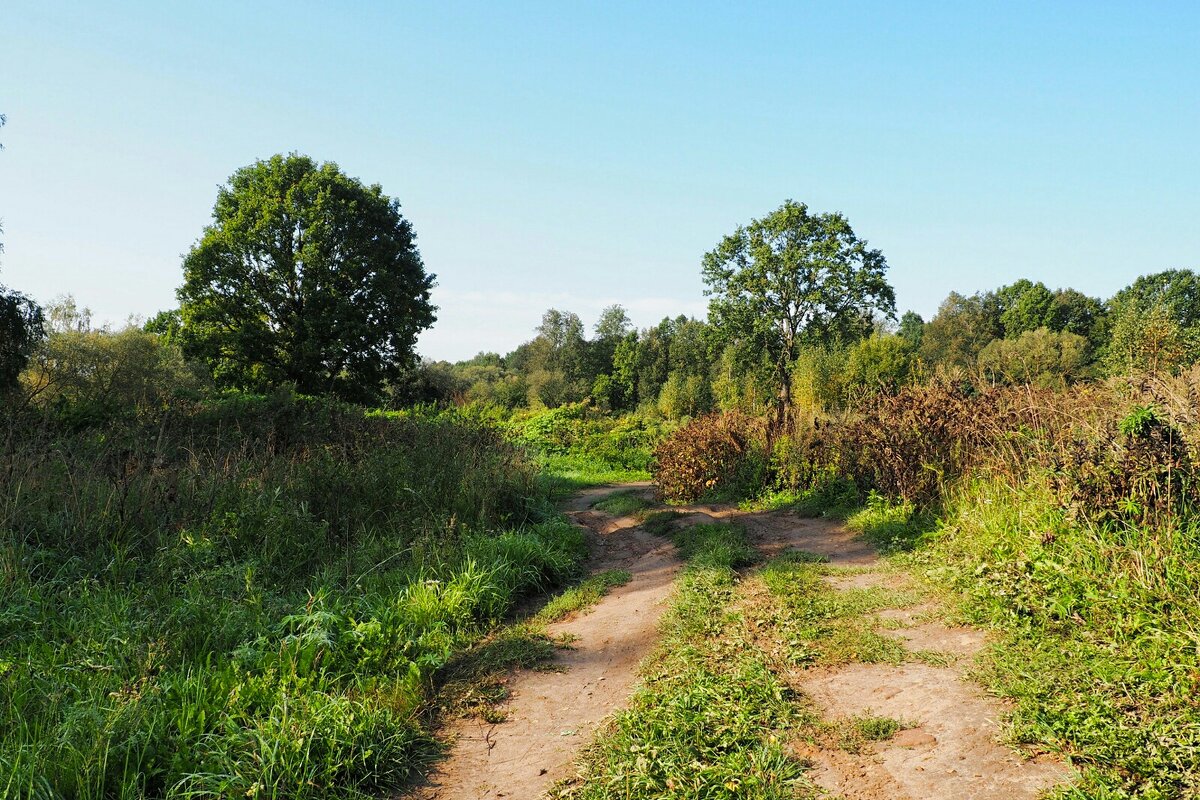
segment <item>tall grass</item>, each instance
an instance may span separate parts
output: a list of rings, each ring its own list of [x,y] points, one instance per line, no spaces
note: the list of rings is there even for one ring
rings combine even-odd
[[[960,591],[974,620],[1000,630],[1005,636],[985,660],[984,677],[994,688],[1016,701],[1011,735],[1019,741],[1041,744],[1068,754],[1085,771],[1083,784],[1060,793],[1071,798],[1191,798],[1200,786],[1200,620],[1200,528],[1194,521],[1153,527],[1127,523],[1083,523],[1071,519],[1044,482],[1017,486],[991,478],[964,483],[950,501],[934,548],[918,557],[934,575]]]
[[[360,409],[282,394],[270,397],[233,396],[169,407],[86,427],[51,414],[12,415],[7,421],[0,481],[0,767],[0,796],[43,798],[182,797],[356,797],[395,790],[437,753],[427,713],[434,673],[502,617],[519,597],[575,578],[585,545],[576,528],[550,518],[536,491],[536,466],[494,431],[462,420],[367,417]]]

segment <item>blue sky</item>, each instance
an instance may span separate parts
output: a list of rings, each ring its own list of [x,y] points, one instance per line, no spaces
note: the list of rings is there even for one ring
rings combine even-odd
[[[529,337],[544,308],[574,309],[589,325],[608,303],[623,303],[640,326],[677,313],[704,314],[699,260],[725,233],[791,199],[846,214],[857,232],[887,256],[900,307],[930,316],[950,289],[970,293],[1025,276],[1107,297],[1139,274],[1200,263],[1200,3],[366,3],[62,3],[7,0],[0,15],[0,143],[0,214],[4,227],[0,281],[45,301],[67,292],[111,322],[173,306],[182,255],[208,221],[217,186],[241,166],[278,152],[298,151],[329,161],[400,199],[429,269],[438,275],[439,323],[420,340],[423,355],[455,359],[483,350],[506,351]]]

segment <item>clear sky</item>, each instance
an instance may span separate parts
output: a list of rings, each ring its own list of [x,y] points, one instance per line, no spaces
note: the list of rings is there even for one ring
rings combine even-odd
[[[677,313],[704,314],[699,260],[725,233],[792,198],[820,211],[839,210],[888,260],[900,307],[930,316],[950,289],[971,293],[1026,276],[1106,297],[1144,272],[1200,265],[1200,2],[538,3],[79,2],[6,0],[0,10],[0,143],[0,214],[4,227],[0,281],[45,301],[67,292],[111,322],[173,307],[181,258],[208,221],[217,186],[237,168],[279,152],[297,151],[328,161],[400,199],[429,270],[438,275],[439,322],[419,342],[426,357],[458,359],[482,350],[506,351],[527,338],[547,307],[575,310],[590,325],[604,305],[621,302],[640,326]]]

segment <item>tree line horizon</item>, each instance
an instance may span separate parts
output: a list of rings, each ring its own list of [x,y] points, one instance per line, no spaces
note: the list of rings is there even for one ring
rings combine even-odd
[[[138,329],[98,330],[68,296],[45,310],[18,292],[0,287],[0,383],[45,401],[109,395],[110,404],[148,401],[172,386],[265,392],[279,387],[371,405],[396,407],[419,402],[482,403],[510,411],[588,402],[611,412],[651,411],[673,419],[731,408],[770,415],[775,426],[784,425],[797,408],[807,412],[843,405],[864,392],[890,390],[937,375],[990,382],[1050,385],[1185,368],[1200,356],[1200,276],[1188,268],[1143,274],[1107,300],[1028,278],[968,296],[952,290],[928,322],[912,310],[898,316],[885,256],[858,236],[841,212],[815,212],[792,199],[720,239],[699,261],[709,303],[707,320],[680,315],[637,331],[620,304],[604,309],[589,336],[577,313],[549,308],[531,339],[505,354],[487,352],[456,362],[420,360],[415,337],[437,321],[430,295],[436,276],[425,270],[412,228],[395,199],[325,163],[295,153],[274,156],[236,171],[218,193],[211,220],[184,258],[178,309],[161,312]]]

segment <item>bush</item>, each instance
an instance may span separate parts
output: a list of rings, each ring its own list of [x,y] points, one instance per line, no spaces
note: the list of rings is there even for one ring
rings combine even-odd
[[[691,502],[707,496],[737,497],[754,493],[763,485],[767,472],[765,427],[762,422],[735,412],[703,416],[682,427],[662,442],[655,451],[654,476],[663,497],[671,502]]]
[[[835,446],[840,470],[864,489],[875,489],[888,497],[902,499],[924,508],[937,504],[949,481],[962,475],[983,458],[999,428],[999,412],[995,393],[973,393],[937,380],[926,386],[910,386],[889,394],[883,393],[866,397],[843,424],[833,429],[837,439]]]

